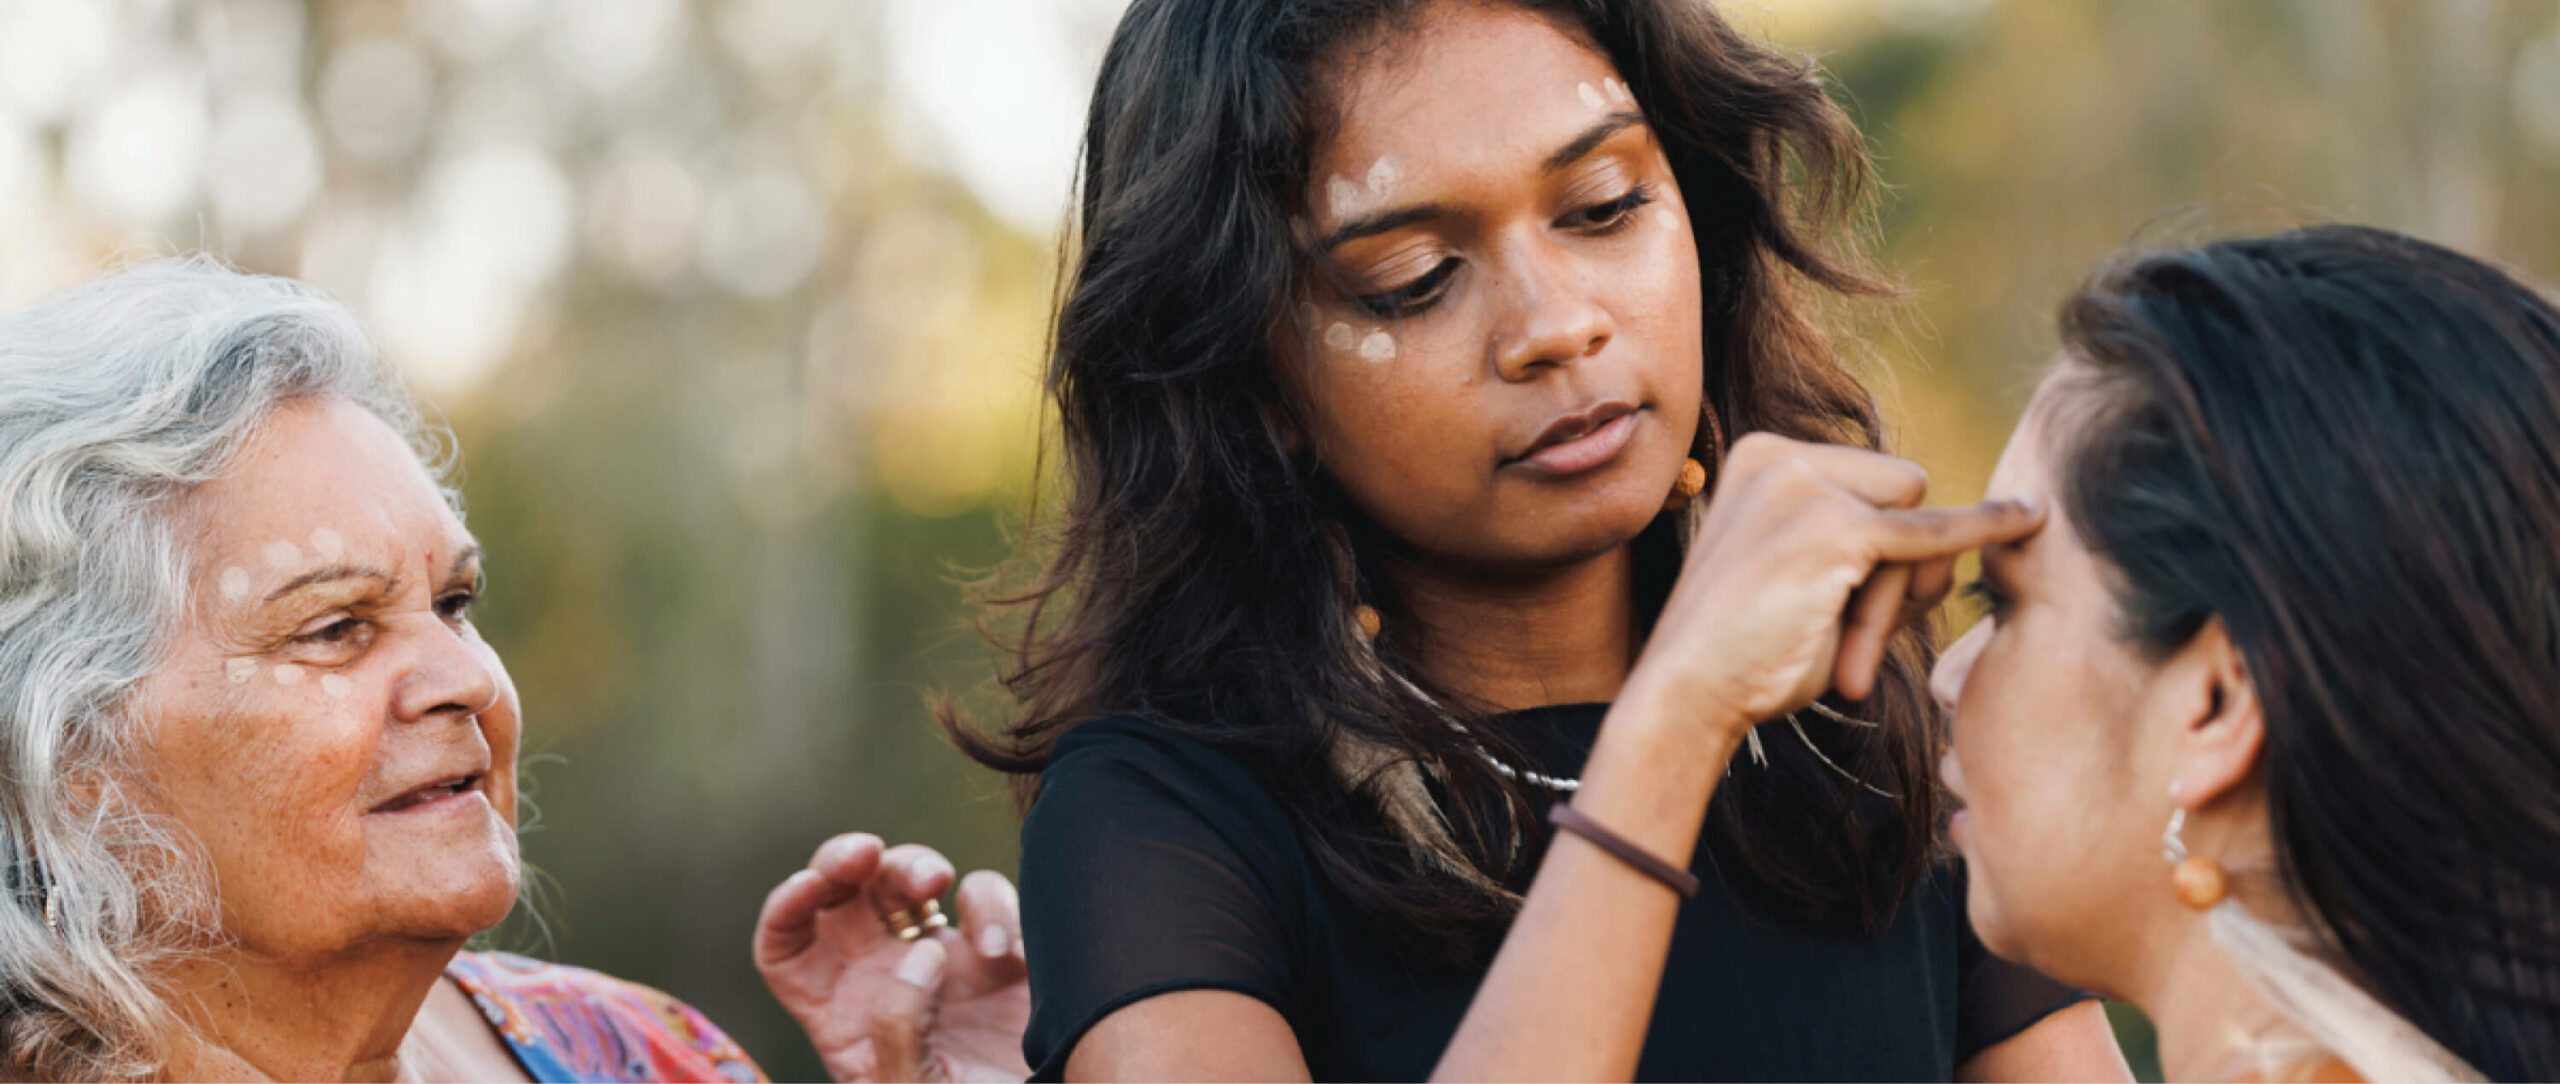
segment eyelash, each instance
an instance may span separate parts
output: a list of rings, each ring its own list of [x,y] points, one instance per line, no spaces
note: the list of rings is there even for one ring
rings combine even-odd
[[[1373,315],[1382,318],[1410,317],[1427,310],[1436,299],[1439,289],[1461,264],[1453,258],[1443,260],[1413,282],[1391,291],[1356,297],[1354,302]],[[1655,192],[1652,183],[1639,183],[1619,197],[1578,210],[1560,221],[1563,225],[1576,226],[1596,236],[1607,236],[1624,227],[1632,213],[1655,200]]]
[[[1988,616],[1996,620],[2006,615],[2015,602],[1987,578],[1977,578],[1964,586],[1963,593],[1982,607]]]
[[[320,646],[342,646],[352,633],[368,623],[363,619],[350,616],[341,618],[311,632],[295,636],[292,641],[297,644]],[[458,591],[439,597],[434,606],[440,616],[449,621],[466,621],[479,595],[471,591]]]

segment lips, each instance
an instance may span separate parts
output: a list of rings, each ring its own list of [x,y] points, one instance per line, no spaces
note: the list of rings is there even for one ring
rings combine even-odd
[[[474,772],[444,778],[412,788],[370,809],[368,813],[399,813],[431,806],[452,799],[474,793],[485,773]]]
[[[1552,421],[1523,451],[1504,462],[1504,466],[1518,466],[1548,476],[1564,476],[1588,471],[1613,460],[1632,438],[1638,407],[1622,402],[1610,400]]]

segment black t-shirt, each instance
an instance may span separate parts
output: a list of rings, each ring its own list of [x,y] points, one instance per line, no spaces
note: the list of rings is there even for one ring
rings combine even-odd
[[[1290,1024],[1316,1080],[1427,1078],[1489,968],[1498,937],[1466,964],[1426,963],[1331,890],[1269,789],[1243,765],[1197,741],[1141,719],[1107,718],[1080,724],[1058,744],[1022,833],[1022,909],[1034,1009],[1023,1045],[1036,1079],[1057,1079],[1083,1033],[1113,1011],[1153,995],[1187,989],[1235,990],[1271,1004]],[[1681,907],[1637,1076],[1645,1080],[1945,1080],[1972,1055],[2085,996],[1988,954],[1968,929],[1960,869],[1937,870],[1878,937],[1850,938],[1795,931],[1754,916],[1752,887],[1723,880],[1701,846],[1696,870],[1706,887]],[[1497,721],[1552,773],[1577,773],[1596,738],[1605,705],[1572,705],[1515,713]]]

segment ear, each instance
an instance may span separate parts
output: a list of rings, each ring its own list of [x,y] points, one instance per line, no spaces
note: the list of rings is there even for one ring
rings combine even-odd
[[[2181,807],[2200,808],[2233,791],[2254,775],[2265,738],[2261,704],[2245,660],[2220,618],[2212,618],[2161,668],[2160,679],[2175,683],[2167,702],[2182,709],[2172,778]]]

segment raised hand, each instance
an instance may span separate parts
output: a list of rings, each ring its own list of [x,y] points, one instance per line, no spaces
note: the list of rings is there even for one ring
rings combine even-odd
[[[1030,1011],[1016,890],[1000,873],[973,872],[959,885],[959,928],[936,929],[909,944],[888,932],[882,914],[915,909],[949,889],[955,873],[948,860],[917,844],[888,848],[875,836],[857,833],[833,837],[818,849],[807,868],[793,874],[768,895],[754,939],[755,963],[778,999],[803,1026],[833,1078],[840,1081],[1020,1081],[1029,1075],[1019,1047]]]
[[[1854,700],[1871,693],[1889,634],[1945,595],[1955,559],[1967,550],[2024,537],[2042,526],[2042,509],[2006,500],[1951,508],[1919,508],[1928,481],[1916,464],[1877,453],[1754,433],[1734,443],[1677,583],[1628,684],[1670,692],[1673,702],[1716,706],[1716,717],[1754,724],[1802,707],[1832,687]]]

